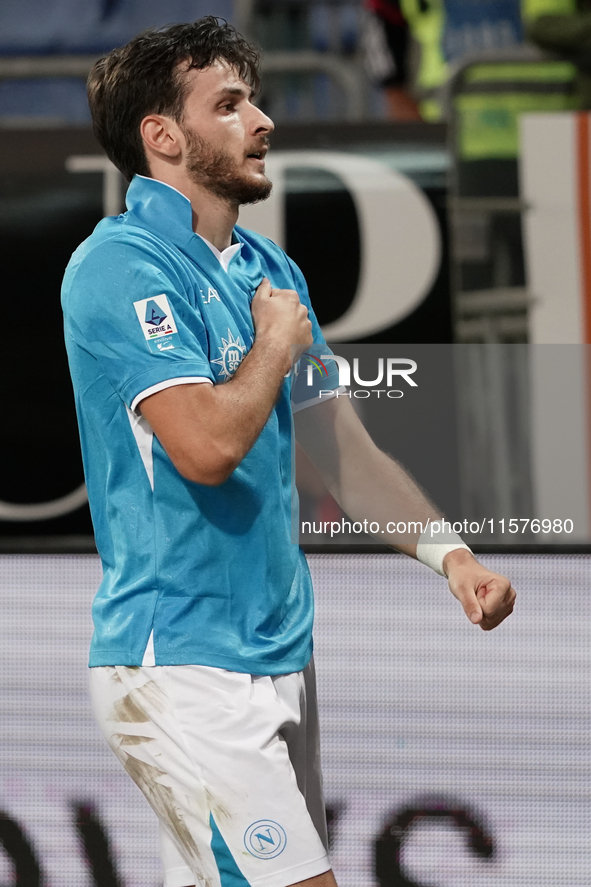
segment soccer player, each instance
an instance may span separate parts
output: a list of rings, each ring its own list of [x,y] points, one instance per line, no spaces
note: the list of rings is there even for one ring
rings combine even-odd
[[[291,541],[291,345],[323,344],[303,277],[283,251],[267,239],[236,226],[240,204],[264,199],[272,189],[264,170],[272,122],[253,102],[259,79],[256,53],[229,25],[210,18],[146,32],[95,64],[88,83],[96,137],[130,184],[125,215],[104,220],[74,254],[66,272],[63,291],[66,338],[75,393],[89,496],[104,578],[93,604],[94,632],[89,658],[95,712],[110,745],[159,816],[166,887],[237,885],[329,887],[335,883],[327,856],[311,653],[312,585],[303,553]],[[299,402],[303,442],[313,439],[318,461],[330,487],[353,517],[393,518],[393,505],[410,520],[436,516],[434,509],[397,464],[376,450],[345,398],[332,397],[325,403]],[[458,536],[442,547],[421,539],[398,546],[443,573],[471,621],[491,629],[512,610],[514,595],[509,582],[480,566]],[[337,379],[322,379],[323,389],[338,388]]]

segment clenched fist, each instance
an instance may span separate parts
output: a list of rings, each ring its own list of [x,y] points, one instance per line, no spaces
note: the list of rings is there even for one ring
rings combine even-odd
[[[452,594],[460,601],[466,614],[472,623],[477,624],[484,630],[490,630],[500,624],[513,610],[516,594],[508,578],[492,572],[478,562],[471,553],[462,548],[448,553],[444,560],[444,567]]]
[[[264,278],[257,290],[251,304],[251,308],[257,341],[267,340],[275,342],[286,349],[287,370],[292,362],[291,348],[295,345],[302,345],[302,350],[313,342],[311,322],[308,315],[308,309],[302,303],[296,291],[284,289],[273,289],[268,279]]]

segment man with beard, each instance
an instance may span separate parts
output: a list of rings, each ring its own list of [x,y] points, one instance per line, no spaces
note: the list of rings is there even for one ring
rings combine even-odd
[[[130,183],[126,214],[103,220],[70,260],[63,286],[66,339],[76,399],[90,505],[105,576],[93,604],[94,632],[90,657],[93,704],[110,746],[151,803],[160,820],[166,886],[256,884],[279,887],[300,883],[323,887],[336,884],[327,857],[311,649],[313,607],[311,581],[303,553],[291,541],[291,345],[324,345],[300,271],[272,241],[235,226],[240,204],[264,199],[272,189],[263,165],[273,124],[252,102],[258,83],[257,53],[230,27],[210,16],[195,23],[148,31],[96,63],[88,82],[96,137]],[[400,467],[375,449],[344,397],[322,404],[299,397],[301,413],[327,412],[339,452],[343,499],[354,513],[359,502],[401,502],[409,519],[425,520],[437,514]],[[458,537],[440,548],[424,541],[398,546],[444,573],[472,622],[491,629],[512,610],[514,595],[509,582],[480,566]],[[335,374],[321,383],[326,390],[339,387]],[[372,476],[364,477],[357,468],[366,459]]]

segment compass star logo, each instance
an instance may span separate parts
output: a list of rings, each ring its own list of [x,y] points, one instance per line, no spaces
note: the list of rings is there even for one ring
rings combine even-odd
[[[230,329],[228,329],[228,339],[222,338],[222,345],[218,347],[222,357],[212,360],[212,363],[220,366],[220,376],[226,379],[232,376],[243,359],[247,347],[243,344],[239,335],[235,339]]]

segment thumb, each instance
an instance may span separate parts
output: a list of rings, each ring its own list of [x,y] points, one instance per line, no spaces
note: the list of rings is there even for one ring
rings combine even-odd
[[[263,296],[270,296],[272,291],[272,287],[270,282],[268,278],[264,277],[263,278],[256,291],[256,295]]]
[[[474,590],[468,587],[456,592],[456,596],[460,602],[468,619],[474,624],[479,624],[483,618],[483,612]]]

